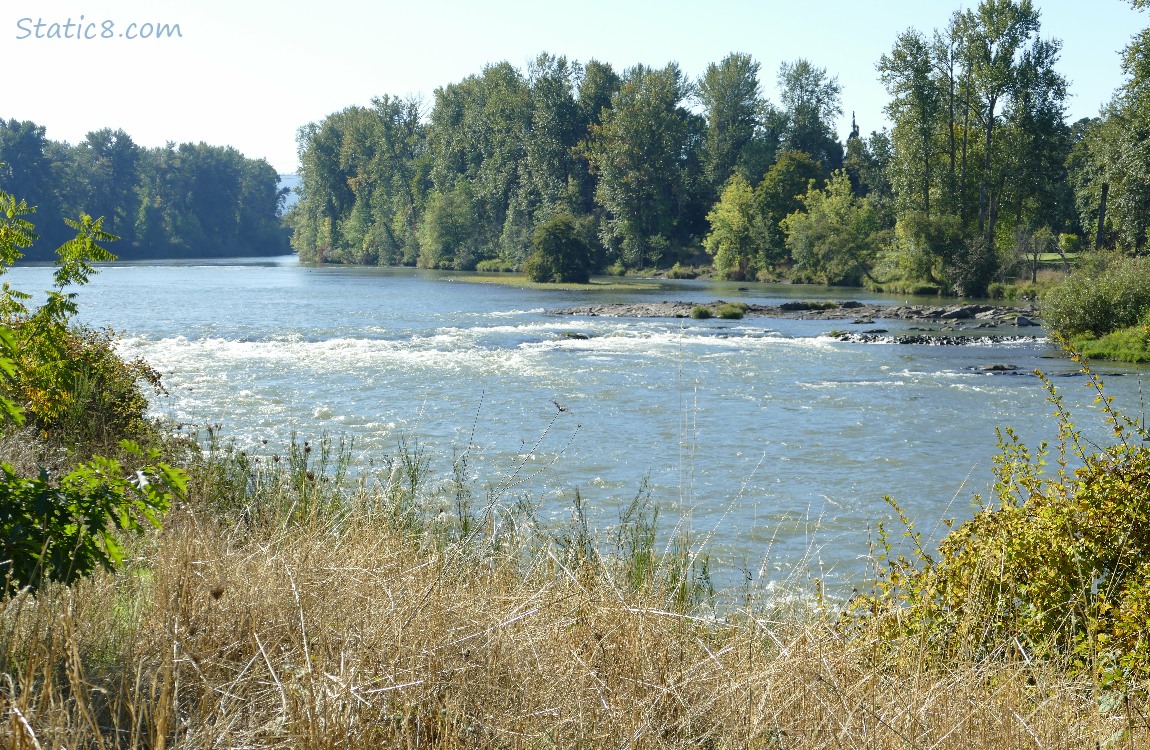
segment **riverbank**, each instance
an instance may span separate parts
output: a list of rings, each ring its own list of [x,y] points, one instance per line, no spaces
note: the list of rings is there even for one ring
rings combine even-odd
[[[194,472],[188,502],[167,518],[163,531],[137,540],[122,571],[4,600],[1,656],[12,681],[1,689],[9,717],[0,734],[12,747],[109,746],[125,747],[494,748],[830,748],[982,750],[1037,746],[1070,750],[1118,736],[1108,747],[1134,749],[1147,741],[1139,700],[1105,709],[1089,677],[1073,677],[1057,660],[1031,661],[1006,648],[992,658],[957,655],[943,669],[929,663],[916,639],[881,641],[836,619],[833,602],[820,606],[817,582],[797,579],[768,591],[748,585],[718,614],[698,580],[697,554],[667,543],[637,515],[610,554],[601,554],[576,513],[569,526],[546,533],[503,502],[469,505],[469,487],[435,481],[415,454],[400,454],[375,484],[343,481],[323,446],[296,445],[283,462],[217,447]]]
[[[773,305],[742,304],[745,317],[767,317],[812,320],[847,320],[863,322],[879,319],[910,320],[941,324],[968,323],[988,327],[1037,327],[1038,309],[1033,306],[1006,307],[983,304],[927,305],[888,305],[866,304],[855,301],[797,301]],[[547,314],[556,315],[652,318],[689,318],[697,307],[704,307],[713,313],[728,302],[721,300],[701,304],[679,301],[666,301],[650,303],[619,303],[581,306],[546,310]]]

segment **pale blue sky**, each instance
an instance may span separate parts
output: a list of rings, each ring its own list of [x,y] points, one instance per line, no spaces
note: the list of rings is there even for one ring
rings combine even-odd
[[[142,146],[194,140],[233,145],[249,157],[266,158],[282,173],[296,170],[296,128],[351,104],[367,104],[375,96],[421,94],[430,108],[434,89],[479,71],[485,63],[507,60],[521,69],[540,51],[608,62],[620,71],[639,62],[659,67],[674,59],[692,79],[731,51],[750,53],[760,64],[764,93],[776,101],[775,74],[781,61],[805,57],[840,78],[845,112],[838,130],[845,137],[853,109],[865,134],[887,124],[883,109],[887,98],[873,67],[901,31],[911,26],[926,32],[945,26],[952,11],[968,4],[955,0],[822,0],[809,3],[737,0],[703,2],[495,0],[360,3],[347,0],[86,0],[0,0],[0,46],[5,71],[0,90],[0,117],[32,120],[47,127],[48,137],[75,143],[88,131],[104,127],[123,128]],[[1042,13],[1042,36],[1064,40],[1060,71],[1071,80],[1071,119],[1094,115],[1123,81],[1118,52],[1150,20],[1119,0],[1035,0]],[[112,39],[35,39],[32,23],[79,21],[82,14],[96,36],[112,21]],[[182,39],[130,40],[119,36],[133,23],[179,23]]]

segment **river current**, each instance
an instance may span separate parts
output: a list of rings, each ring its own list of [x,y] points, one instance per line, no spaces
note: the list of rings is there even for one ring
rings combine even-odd
[[[858,580],[876,523],[893,515],[883,496],[892,496],[927,536],[936,535],[942,518],[966,519],[973,512],[972,495],[989,487],[997,427],[1012,426],[1032,447],[1057,435],[1045,389],[1029,370],[1050,372],[1086,432],[1105,435],[1084,379],[1046,341],[955,346],[842,343],[819,335],[851,323],[759,318],[730,321],[555,316],[546,309],[621,301],[726,299],[773,305],[787,299],[847,299],[893,303],[896,299],[857,290],[677,281],[633,283],[630,287],[580,291],[526,289],[472,281],[470,275],[406,270],[305,266],[285,259],[106,265],[78,295],[82,321],[118,330],[124,354],[143,357],[161,372],[170,395],[153,401],[153,412],[179,422],[224,425],[224,433],[244,445],[283,446],[293,432],[305,439],[327,434],[349,437],[365,460],[395,451],[400,438],[424,448],[434,471],[449,474],[453,456],[466,454],[475,487],[510,486],[506,494],[539,502],[541,516],[558,524],[569,516],[576,487],[590,511],[591,525],[605,533],[647,481],[666,540],[677,523],[688,524],[694,544],[705,543],[717,569],[742,570],[764,583],[790,576],[798,561],[831,583]],[[1142,416],[1142,390],[1150,369],[1107,365],[1107,389],[1131,415]],[[45,289],[51,282],[50,267],[15,267],[6,278],[19,290]],[[1008,375],[978,371],[995,363],[1019,368]],[[876,320],[895,334],[913,324]]]

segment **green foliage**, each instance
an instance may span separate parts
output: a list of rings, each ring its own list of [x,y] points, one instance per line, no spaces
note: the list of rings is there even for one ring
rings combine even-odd
[[[710,319],[713,315],[712,311],[707,307],[702,305],[698,305],[693,307],[690,313],[690,317],[694,319]]]
[[[827,172],[842,168],[843,148],[835,136],[835,119],[842,114],[841,99],[842,88],[836,76],[829,76],[825,68],[818,68],[806,59],[780,63],[777,80],[781,100],[787,119],[782,141],[784,149],[808,154],[823,165]]]
[[[742,319],[747,311],[748,307],[745,303],[724,303],[717,308],[716,313],[719,318],[726,319]]]
[[[1043,299],[1043,319],[1050,329],[1068,337],[1086,333],[1100,336],[1115,330],[1137,325],[1150,311],[1150,258],[1119,258],[1099,269],[1082,269],[1070,275],[1064,283],[1048,292]]]
[[[568,215],[555,216],[537,228],[532,238],[532,246],[535,251],[525,262],[523,269],[531,280],[540,283],[554,282],[587,284],[590,279],[590,249],[580,236],[572,217]]]
[[[183,472],[157,460],[158,451],[145,452],[129,441],[123,441],[123,450],[148,462],[128,479],[118,461],[96,456],[54,482],[43,469],[37,479],[21,479],[7,463],[0,464],[0,574],[5,595],[27,586],[34,591],[50,580],[69,584],[100,567],[110,569],[124,560],[124,551],[116,532],[141,532],[146,524],[159,528],[161,517],[186,490],[186,477]]]
[[[753,279],[763,267],[765,258],[764,240],[768,238],[763,230],[751,185],[739,175],[734,175],[727,183],[718,202],[706,216],[711,228],[704,242],[705,249],[714,259],[715,270],[720,277],[732,280]]]
[[[476,266],[476,271],[487,273],[509,273],[515,270],[514,264],[508,261],[500,259],[490,259],[479,262]]]
[[[947,264],[951,258],[959,256],[963,251],[963,231],[958,217],[942,215],[931,216],[917,211],[908,211],[899,216],[895,229],[895,250],[897,254],[897,272],[900,278],[912,281],[937,283],[938,277],[945,276]]]
[[[102,229],[123,238],[117,248],[121,257],[201,257],[217,255],[277,254],[288,251],[287,236],[279,217],[286,191],[280,189],[276,170],[264,160],[247,159],[233,148],[188,143],[148,149],[139,147],[125,131],[106,128],[90,132],[76,146],[47,140],[44,128],[30,122],[0,121],[0,182],[18,185],[28,202],[50,216],[85,214],[103,219]],[[71,238],[67,225],[53,221],[41,228],[42,238],[22,249],[30,259],[47,261],[54,258],[54,249]]]
[[[886,177],[891,188],[899,226],[898,255],[883,267],[906,281],[927,281],[944,285],[949,293],[982,297],[990,281],[1004,277],[1012,258],[1001,250],[1017,232],[1030,232],[1045,225],[1057,232],[1075,228],[1065,164],[1074,140],[1064,118],[1068,83],[1056,69],[1061,43],[1040,36],[1038,11],[1030,0],[985,0],[953,14],[948,24],[930,35],[911,29],[899,35],[890,52],[879,59],[879,74],[891,97],[886,110],[894,124]]]
[[[763,234],[761,241],[765,254],[765,262],[772,263],[784,260],[788,254],[784,232],[779,225],[786,217],[803,207],[801,196],[813,187],[820,188],[824,186],[827,173],[823,164],[804,152],[789,150],[781,153],[778,159],[763,176],[755,191],[755,200],[758,217],[758,225]]]
[[[16,379],[16,369],[14,358],[18,353],[16,342],[12,331],[4,327],[0,327],[0,380],[3,384],[3,390],[0,390],[0,427],[7,420],[19,426],[25,422],[22,408],[14,401],[4,394],[15,387]]]
[[[78,221],[65,220],[77,235],[58,248],[54,287],[47,292],[45,302],[34,310],[27,308],[28,295],[5,285],[0,296],[0,320],[9,330],[8,358],[13,372],[0,387],[0,397],[22,406],[25,416],[42,434],[54,436],[58,442],[70,444],[73,450],[104,449],[113,446],[123,437],[142,433],[147,404],[140,382],[160,390],[159,374],[141,360],[124,363],[115,352],[112,332],[74,328],[71,322],[76,313],[76,293],[70,288],[86,283],[95,270],[92,262],[114,260],[114,256],[99,244],[116,238],[101,229],[102,221],[82,215]],[[19,247],[31,230],[30,223],[0,241],[0,255],[6,258],[19,258]],[[17,203],[0,191],[0,200],[17,212]]]
[[[750,147],[755,136],[764,102],[761,98],[758,78],[759,64],[745,53],[731,53],[718,64],[709,64],[698,84],[699,97],[706,112],[706,131],[701,156],[703,172],[712,189],[711,200],[717,195],[722,185],[748,160]]]
[[[1058,438],[1053,458],[1057,470],[1052,477],[1043,470],[1051,455],[1045,442],[1032,453],[1009,428],[1000,432],[999,452],[995,459],[994,502],[981,505],[975,517],[953,529],[940,543],[937,558],[929,554],[913,524],[899,511],[912,552],[900,555],[881,526],[877,573],[872,590],[853,599],[847,612],[854,624],[875,628],[885,638],[915,637],[926,660],[943,666],[952,659],[1053,658],[1074,672],[1089,674],[1104,687],[1133,687],[1150,674],[1150,432],[1115,409],[1096,375],[1090,378],[1115,444],[1101,449],[1082,437],[1050,382],[1045,381],[1057,424]]]
[[[672,268],[667,271],[666,278],[671,279],[694,279],[698,277],[699,273],[692,268],[684,267],[677,261]]]
[[[77,234],[58,249],[54,285],[43,304],[31,311],[25,304],[31,297],[5,284],[0,299],[0,429],[5,421],[20,425],[27,419],[44,434],[52,434],[57,443],[79,450],[98,441],[105,445],[120,435],[143,431],[142,420],[147,404],[136,382],[143,376],[158,387],[158,375],[142,362],[124,364],[115,354],[110,333],[71,328],[71,321],[77,312],[76,295],[69,287],[86,283],[95,270],[91,263],[115,258],[97,243],[116,239],[102,229],[102,221],[82,214],[79,220],[66,222]],[[136,443],[122,439],[118,448],[137,463],[145,463],[129,479],[119,461],[95,455],[56,480],[42,467],[36,479],[21,478],[9,463],[0,463],[0,571],[4,595],[27,586],[34,591],[50,580],[71,583],[100,567],[110,568],[122,561],[124,553],[116,533],[141,531],[145,522],[156,527],[173,500],[183,496],[186,486],[183,472],[159,461],[158,450],[143,451]],[[32,225],[19,217],[29,212],[26,205],[0,190],[0,204],[7,218],[0,225],[0,273],[17,260],[34,235]]]
[[[1140,324],[1115,330],[1099,337],[1094,337],[1087,334],[1072,337],[1071,342],[1073,348],[1081,352],[1084,358],[1095,360],[1101,359],[1137,363],[1150,362],[1150,311]]]
[[[809,272],[828,284],[858,284],[873,264],[878,253],[877,236],[878,226],[877,219],[869,203],[853,195],[848,175],[841,170],[833,175],[825,190],[811,189],[801,199],[807,211],[793,213],[782,222],[796,267]]]
[[[427,268],[453,268],[457,270],[473,270],[479,259],[477,233],[475,196],[468,182],[460,181],[451,192],[444,193],[434,192],[429,198],[426,212],[417,231],[420,249],[419,266]]]
[[[1076,140],[1068,165],[1080,222],[1090,240],[1101,239],[1104,248],[1144,254],[1150,246],[1150,213],[1146,209],[1150,196],[1150,94],[1150,27],[1136,34],[1122,54],[1122,66],[1128,78],[1099,117],[1081,121],[1074,126]],[[1104,224],[1099,228],[1102,191],[1104,185],[1109,189]],[[1135,7],[1146,7],[1141,2]]]
[[[619,252],[628,267],[643,269],[650,265],[658,265],[671,239],[684,234],[684,218],[678,198],[687,194],[692,140],[702,127],[697,115],[693,115],[685,106],[691,86],[675,63],[658,70],[639,65],[628,71],[622,86],[612,99],[612,107],[604,112],[602,123],[591,127],[583,152],[598,180],[595,197],[608,214],[603,233],[605,244]]]

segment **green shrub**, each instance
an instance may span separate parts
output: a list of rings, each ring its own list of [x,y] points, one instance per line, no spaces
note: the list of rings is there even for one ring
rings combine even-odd
[[[698,272],[690,268],[686,268],[680,265],[677,261],[672,268],[666,272],[666,278],[671,279],[694,279],[698,277]]]
[[[122,446],[127,452],[149,460],[129,481],[118,461],[96,456],[54,482],[43,469],[36,479],[19,478],[9,464],[0,463],[0,587],[5,595],[26,586],[35,590],[50,580],[69,584],[93,572],[99,566],[109,569],[122,561],[124,553],[115,532],[142,532],[145,523],[159,528],[161,517],[186,490],[186,476],[182,471],[155,460],[159,455],[154,451],[146,454],[127,440]]]
[[[478,262],[475,269],[480,272],[493,273],[509,273],[515,271],[515,265],[509,261],[498,259],[489,259]]]
[[[0,428],[27,423],[69,452],[81,451],[93,441],[106,442],[117,434],[141,431],[147,403],[137,384],[141,377],[158,386],[158,374],[142,362],[125,363],[114,353],[111,334],[72,327],[71,322],[77,311],[74,292],[67,291],[70,286],[84,284],[95,270],[91,261],[115,259],[98,242],[117,239],[101,229],[101,220],[82,215],[77,222],[67,221],[78,235],[58,249],[53,289],[48,291],[45,303],[33,310],[25,306],[31,296],[4,285],[0,294]],[[27,586],[34,590],[47,581],[73,582],[101,565],[110,568],[124,557],[115,532],[139,532],[145,522],[155,525],[174,499],[183,495],[186,478],[183,472],[158,461],[158,450],[145,451],[126,439],[117,446],[126,455],[146,464],[131,474],[115,460],[95,455],[56,480],[42,467],[36,478],[21,478],[10,463],[0,463],[0,589],[5,595]],[[35,238],[32,225],[20,216],[31,212],[27,205],[0,190],[0,274],[21,257],[21,250]]]
[[[1150,314],[1149,312],[1140,324],[1116,330],[1097,338],[1087,335],[1072,338],[1072,346],[1088,359],[1101,359],[1136,363],[1150,362]]]
[[[1044,321],[1050,329],[1068,338],[1081,334],[1103,335],[1112,331],[1137,325],[1150,310],[1150,257],[1136,258],[1122,258],[1108,264],[1100,270],[1082,270],[1072,274],[1061,284],[1046,293],[1042,303]]]
[[[690,317],[694,319],[708,319],[712,317],[712,312],[708,307],[701,305],[693,307],[690,313]]]
[[[719,318],[726,319],[742,319],[748,307],[745,303],[726,303],[719,306],[716,312]]]
[[[574,219],[567,215],[559,215],[538,226],[532,238],[532,245],[536,250],[523,265],[523,270],[531,280],[540,283],[556,282],[587,284],[590,279],[590,249],[579,234]]]
[[[889,644],[909,636],[922,646],[924,658],[943,666],[956,656],[981,660],[1048,658],[1076,673],[1091,675],[1105,686],[1131,685],[1150,677],[1150,431],[1114,410],[1097,377],[1090,376],[1116,444],[1100,450],[1081,437],[1051,383],[1045,380],[1057,421],[1058,440],[1053,458],[1058,471],[1052,476],[1043,473],[1049,453],[1045,442],[1033,454],[1009,428],[1001,431],[995,465],[994,502],[986,503],[976,496],[980,509],[972,519],[953,529],[940,543],[937,560],[924,549],[924,542],[904,513],[898,511],[913,549],[909,556],[897,554],[885,529],[880,525],[877,575],[870,593],[854,597],[846,622],[876,628]]]

